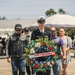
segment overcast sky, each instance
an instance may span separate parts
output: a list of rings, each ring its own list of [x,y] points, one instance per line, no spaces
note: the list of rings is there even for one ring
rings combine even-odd
[[[6,19],[11,19],[20,18],[29,19],[36,18],[40,16],[45,16],[45,11],[51,8],[55,9],[56,11],[60,8],[62,8],[70,14],[68,15],[74,15],[75,17],[75,0],[0,0],[0,16],[4,16],[8,18]]]

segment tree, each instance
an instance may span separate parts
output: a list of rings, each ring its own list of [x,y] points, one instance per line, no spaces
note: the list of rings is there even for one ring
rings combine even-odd
[[[0,19],[1,21],[1,16]]]
[[[47,10],[45,13],[47,17],[49,17],[55,14],[57,14],[56,10],[55,12],[54,9],[50,8],[52,9]]]
[[[57,12],[52,8],[48,10],[45,12],[45,13],[47,17],[49,17],[53,15],[58,13],[63,14],[68,14],[66,11],[61,8],[57,11],[59,12]]]
[[[66,10],[65,12],[61,7],[58,11],[58,13],[62,14],[66,14]]]
[[[6,20],[6,17],[4,16],[3,15],[2,20]]]
[[[0,17],[0,20],[6,20],[6,17],[4,16],[2,17]]]

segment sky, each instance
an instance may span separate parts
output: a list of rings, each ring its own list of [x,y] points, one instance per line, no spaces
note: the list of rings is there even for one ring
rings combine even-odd
[[[25,19],[31,19],[36,18],[40,16],[45,16],[45,11],[51,8],[52,8],[56,11],[58,11],[59,8],[63,8],[64,10],[68,12],[69,15],[71,15],[75,16],[75,0],[0,0],[0,15],[1,17],[4,16],[8,19],[14,19],[18,18]]]

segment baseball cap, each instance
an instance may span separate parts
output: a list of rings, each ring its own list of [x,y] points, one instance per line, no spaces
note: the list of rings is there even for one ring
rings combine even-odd
[[[20,24],[16,24],[15,26],[15,30],[22,30],[22,25]]]
[[[29,29],[30,28],[26,27],[25,26],[24,31],[29,31]]]

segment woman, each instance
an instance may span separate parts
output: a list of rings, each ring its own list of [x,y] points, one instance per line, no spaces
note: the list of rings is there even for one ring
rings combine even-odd
[[[62,58],[62,62],[63,72],[64,75],[68,75],[67,72],[68,64],[71,60],[70,53],[70,51],[69,51],[72,46],[72,42],[71,38],[65,35],[65,32],[63,28],[62,27],[59,31],[59,37],[63,39],[65,48],[65,52],[66,58],[64,61]],[[63,53],[60,54],[63,55]],[[62,75],[62,73],[60,74]]]

